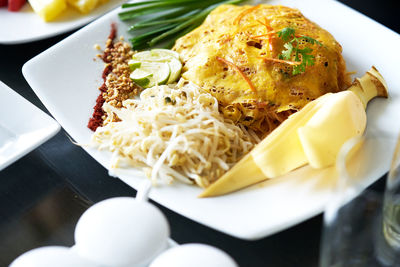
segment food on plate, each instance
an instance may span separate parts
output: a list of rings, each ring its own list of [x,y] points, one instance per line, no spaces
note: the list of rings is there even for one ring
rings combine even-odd
[[[98,0],[67,0],[67,3],[82,13],[87,13],[94,9],[98,3]]]
[[[109,1],[110,0],[67,0],[67,2],[70,6],[74,8],[80,12],[85,14],[91,12],[94,8],[100,4],[102,4]]]
[[[110,170],[127,166],[142,167],[150,179],[155,183],[171,183],[174,179],[189,183],[195,183],[202,187],[206,187],[213,182],[237,162],[260,140],[254,132],[234,123],[219,113],[217,99],[197,86],[182,79],[176,84],[182,66],[179,60],[179,54],[171,50],[161,49],[134,53],[128,44],[122,40],[116,40],[116,29],[114,24],[102,55],[98,55],[105,63],[103,74],[104,84],[99,88],[100,92],[94,108],[94,112],[88,124],[89,128],[94,131],[91,144],[101,150],[108,150],[113,152]],[[170,72],[162,80],[162,85],[157,84],[161,80],[153,78],[162,76],[160,68],[141,68],[150,64],[166,64]],[[141,71],[153,86],[145,90],[143,87],[133,81],[137,75],[136,70]],[[139,100],[134,98],[141,92]]]
[[[48,1],[40,0],[30,0],[29,2],[34,11],[45,21],[49,21],[53,20],[63,12],[67,7],[66,1],[64,0],[52,0]]]
[[[34,12],[38,14],[43,20],[47,22],[52,21],[58,18],[69,6],[84,14],[91,12],[94,8],[103,3],[108,2],[108,0],[28,0]]]
[[[105,62],[102,85],[88,126],[93,132],[91,145],[97,149],[112,151],[110,170],[127,167],[139,167],[155,183],[170,183],[175,180],[196,184],[205,189],[201,197],[212,196],[228,193],[263,180],[280,176],[306,164],[316,168],[331,166],[341,145],[351,137],[363,134],[366,126],[366,116],[365,109],[368,101],[377,96],[387,97],[386,83],[374,67],[351,85],[340,45],[328,32],[306,18],[297,10],[284,6],[260,5],[254,6],[221,5],[209,14],[201,26],[178,39],[173,49],[156,49],[138,52],[122,39],[116,41],[116,29],[114,24],[101,59]],[[136,16],[160,6],[158,2],[154,4],[136,2],[125,5],[136,9],[135,13],[120,13],[120,18],[126,16]],[[160,33],[151,32],[146,38],[130,40],[133,46],[147,39],[151,45]],[[146,20],[142,25],[161,27],[161,23],[171,23],[170,18],[160,18],[160,23]],[[141,27],[138,21],[135,27]]]
[[[100,126],[102,126],[104,121],[106,120],[106,115],[102,107],[105,102],[109,103],[111,105],[119,108],[122,107],[122,101],[135,96],[139,93],[140,86],[139,86],[132,81],[130,77],[131,73],[129,62],[131,60],[134,53],[128,43],[121,41],[115,42],[117,30],[115,24],[112,24],[112,28],[107,40],[105,48],[102,55],[97,55],[102,59],[105,64],[104,70],[102,76],[104,83],[99,87],[100,92],[97,99],[92,116],[89,120],[88,124],[88,128],[94,131]]]
[[[217,98],[220,104],[222,113],[236,123],[240,123],[258,132],[263,136],[269,133],[291,114],[299,110],[308,103],[326,93],[343,91],[351,84],[346,68],[345,62],[341,54],[342,50],[340,45],[331,34],[303,16],[298,10],[282,6],[263,5],[249,6],[222,5],[212,11],[201,26],[177,40],[173,49],[181,54],[184,65],[182,72],[182,77],[197,84]]]
[[[180,76],[182,65],[179,54],[171,50],[165,49],[154,49],[150,51],[145,51],[134,54],[132,58],[128,63],[132,71],[130,78],[136,83],[144,88],[148,88],[157,85],[169,84],[177,81]]]
[[[333,165],[340,148],[345,142],[353,137],[362,135],[365,129],[367,120],[365,110],[368,102],[375,97],[388,97],[387,86],[382,76],[373,66],[362,78],[356,79],[354,83],[348,90],[336,93],[328,93],[311,102],[298,112],[292,115],[262,141],[246,156],[229,171],[223,175],[220,179],[205,190],[200,196],[209,197],[228,193],[267,179],[283,175],[308,163],[314,168],[323,168]]]
[[[217,100],[211,95],[192,83],[181,80],[177,85],[160,85],[149,88],[142,92],[139,99],[127,99],[122,102],[123,108],[117,108],[105,102],[103,106],[109,120],[104,126],[98,127],[92,137],[92,145],[101,150],[105,149],[113,152],[112,157],[111,169],[127,166],[135,166],[142,167],[153,183],[170,183],[175,179],[187,183],[195,183],[202,187],[206,187],[216,180],[243,156],[249,152],[257,141],[257,136],[250,133],[241,126],[236,125],[231,121],[226,119],[219,113]]]
[[[8,10],[11,11],[16,12],[14,11],[19,11],[26,2],[26,0],[5,0],[7,1],[0,2],[0,6],[4,6],[8,5]]]
[[[133,48],[137,50],[147,48],[163,42],[164,47],[169,48],[172,46],[176,39],[191,31],[201,24],[205,18],[213,9],[222,4],[238,4],[246,0],[220,0],[204,1],[182,0],[177,1],[165,0],[150,1],[144,0],[140,0],[130,3],[126,3],[122,5],[122,12],[119,13],[119,18],[131,25],[129,31],[134,36],[130,40]]]
[[[108,123],[107,116],[102,107],[105,102],[118,108],[122,107],[122,101],[135,97],[139,93],[140,89],[151,87],[157,84],[169,84],[177,81],[180,76],[182,65],[179,59],[179,54],[171,50],[163,49],[155,49],[136,53],[132,50],[130,45],[122,40],[116,40],[116,26],[112,23],[112,30],[106,42],[106,46],[102,55],[98,55],[103,61],[106,64],[102,75],[104,82],[99,89],[100,93],[96,101],[93,114],[88,123],[88,128],[94,131],[105,122]]]
[[[26,0],[0,0],[0,7],[7,7],[8,9],[8,11],[14,12],[19,11],[26,2]]]

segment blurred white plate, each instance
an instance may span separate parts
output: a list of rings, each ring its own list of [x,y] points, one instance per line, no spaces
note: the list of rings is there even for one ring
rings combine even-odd
[[[258,239],[289,227],[320,213],[329,199],[333,170],[314,170],[304,167],[289,174],[226,196],[199,200],[196,196],[201,192],[200,188],[177,183],[171,186],[160,186],[151,191],[150,197],[161,204],[193,220],[234,236],[246,239]],[[99,92],[97,88],[102,84],[103,62],[93,60],[98,52],[93,49],[93,44],[104,44],[109,32],[111,22],[117,22],[120,34],[129,36],[126,32],[127,27],[117,19],[118,9],[89,25],[26,63],[23,69],[24,76],[44,104],[64,128],[78,143],[87,144],[92,133],[86,126]],[[282,4],[300,9],[306,16],[331,32],[344,48],[344,55],[350,71],[357,71],[357,77],[362,75],[374,64],[385,78],[389,86],[390,99],[376,99],[368,107],[368,134],[376,128],[392,136],[400,129],[400,98],[400,83],[398,71],[399,53],[393,53],[392,47],[400,47],[400,38],[397,34],[359,13],[335,1],[305,0],[265,1],[271,4]],[[393,149],[390,142],[366,146],[364,154],[370,156],[365,167],[366,177],[370,181],[378,179],[389,169],[389,163]],[[132,187],[137,188],[144,176],[140,171],[131,170],[129,174],[120,174],[120,178]],[[90,155],[107,168],[110,161],[110,154],[85,148]]]
[[[29,4],[25,4],[21,10],[17,12],[9,12],[6,7],[0,8],[0,44],[13,44],[24,43],[38,40],[58,35],[77,28],[86,24],[110,10],[122,4],[125,0],[110,0],[108,2],[95,8],[90,14],[81,14],[70,7],[54,21],[50,22],[45,22],[34,12]]]
[[[25,99],[11,89],[0,81],[0,171],[37,147],[46,141],[58,132],[60,128],[59,124],[49,116]]]

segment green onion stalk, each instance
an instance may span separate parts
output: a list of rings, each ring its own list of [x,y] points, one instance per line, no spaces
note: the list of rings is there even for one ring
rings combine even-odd
[[[122,4],[123,11],[118,14],[120,19],[130,25],[129,32],[134,36],[130,39],[133,49],[137,50],[144,49],[157,45],[162,44],[164,48],[171,48],[177,39],[196,28],[201,24],[211,11],[222,4],[239,4],[246,0],[206,0],[202,1],[196,0],[151,0],[143,1]]]

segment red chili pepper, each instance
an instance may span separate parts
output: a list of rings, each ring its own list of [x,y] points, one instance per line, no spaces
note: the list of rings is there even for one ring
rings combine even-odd
[[[87,127],[93,131],[94,131],[103,124],[103,119],[104,111],[102,107],[105,101],[104,96],[103,98],[103,93],[107,91],[106,81],[107,77],[112,71],[112,67],[111,65],[107,65],[104,69],[102,74],[103,82],[102,86],[99,88],[100,92],[97,99],[96,100],[96,104],[93,109],[94,109],[92,116],[89,120]],[[115,40],[117,29],[116,31],[116,26],[113,22],[111,25],[111,30],[110,34],[108,38],[112,40],[108,45],[108,48],[112,48],[114,45],[114,38]],[[107,55],[108,54],[104,53],[102,58],[105,63],[109,63],[107,59]]]

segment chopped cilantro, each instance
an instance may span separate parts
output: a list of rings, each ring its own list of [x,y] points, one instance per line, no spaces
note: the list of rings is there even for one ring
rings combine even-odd
[[[294,61],[301,62],[299,65],[294,65],[292,74],[295,75],[300,74],[304,72],[307,66],[313,66],[315,62],[315,57],[310,53],[314,50],[308,47],[302,49],[298,48],[298,44],[302,38],[304,40],[312,45],[316,44],[322,47],[322,43],[315,39],[308,36],[302,36],[296,37],[295,33],[295,29],[287,27],[276,33],[278,37],[282,39],[285,43],[284,48],[281,53],[277,58],[285,60],[290,60],[294,54]]]
[[[276,34],[278,34],[278,38],[279,36],[283,41],[288,42],[292,36],[294,39],[295,35],[295,29],[288,27],[287,27],[283,29]]]
[[[294,48],[292,43],[288,42],[289,43],[285,43],[284,46],[285,50],[283,50],[281,56],[282,54],[282,59],[289,60],[291,58],[291,54],[292,54]]]

